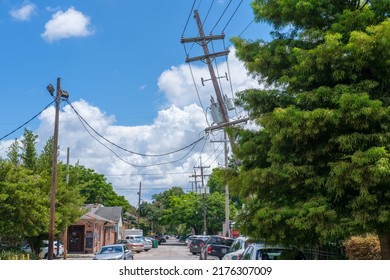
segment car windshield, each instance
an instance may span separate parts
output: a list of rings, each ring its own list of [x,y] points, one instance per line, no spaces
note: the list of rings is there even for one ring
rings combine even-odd
[[[110,247],[103,247],[100,252],[102,254],[119,253],[123,252],[123,247],[121,246],[114,246]]]

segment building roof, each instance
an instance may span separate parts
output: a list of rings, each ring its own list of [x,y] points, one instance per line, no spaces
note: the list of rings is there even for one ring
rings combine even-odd
[[[121,221],[122,217],[122,207],[120,206],[110,207],[106,207],[100,204],[87,204],[89,205],[85,205],[85,206],[89,212],[104,218],[111,221],[118,223]]]
[[[120,206],[116,206],[118,207],[102,207],[98,208],[95,212],[95,214],[105,218],[116,222],[120,222],[122,217],[122,207]]]

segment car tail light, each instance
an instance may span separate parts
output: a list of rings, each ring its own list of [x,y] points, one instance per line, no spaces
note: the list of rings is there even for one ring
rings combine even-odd
[[[206,244],[202,243],[198,245],[200,246],[201,247],[202,247]]]
[[[212,253],[212,249],[210,245],[208,245],[207,248],[207,253],[210,254]]]
[[[237,257],[238,261],[239,259],[240,261],[242,254],[238,254]]]

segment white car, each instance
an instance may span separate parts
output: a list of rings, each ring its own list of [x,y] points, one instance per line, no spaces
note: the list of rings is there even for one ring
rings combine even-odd
[[[287,248],[283,246],[273,245],[267,245],[263,242],[255,243],[249,244],[242,254],[241,260],[276,260],[280,259],[287,260],[305,260],[306,258],[303,252],[294,248]]]
[[[53,245],[54,249],[53,247],[54,258],[64,257],[64,245],[63,243],[59,241],[55,241]],[[47,259],[48,257],[48,247],[49,241],[47,240],[42,240],[43,244],[40,248],[39,258],[42,259]],[[31,254],[32,253],[31,246],[28,244],[26,244],[22,246],[21,249],[23,252]]]
[[[224,255],[223,260],[240,260],[243,253],[245,249],[248,245],[247,240],[248,238],[243,237],[239,237],[235,239],[235,240],[232,244],[227,254]]]

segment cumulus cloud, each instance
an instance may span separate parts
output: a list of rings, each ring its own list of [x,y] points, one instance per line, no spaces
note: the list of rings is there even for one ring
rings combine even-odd
[[[29,21],[31,18],[36,12],[36,5],[32,3],[25,3],[24,5],[19,8],[15,8],[10,11],[10,15],[16,20],[21,21]]]
[[[168,103],[175,104],[178,106],[184,106],[192,103],[196,103],[204,107],[204,109],[210,106],[210,99],[211,95],[215,95],[213,86],[210,80],[210,76],[208,68],[203,65],[191,65],[191,69],[188,65],[182,65],[178,66],[174,66],[162,73],[158,80],[159,89],[164,92]],[[230,52],[231,53],[228,62],[224,61],[218,65],[218,70],[215,74],[219,76],[221,91],[229,97],[234,97],[234,93],[249,88],[258,88],[260,84],[247,75],[247,71],[242,64],[233,54],[235,50],[232,48]]]
[[[82,13],[83,12],[78,11],[73,7],[72,7],[65,11],[60,10],[55,13],[52,17],[45,25],[45,31],[41,35],[46,41],[51,42],[58,40],[74,37],[86,37],[91,35],[95,32],[91,24],[90,18]]]

